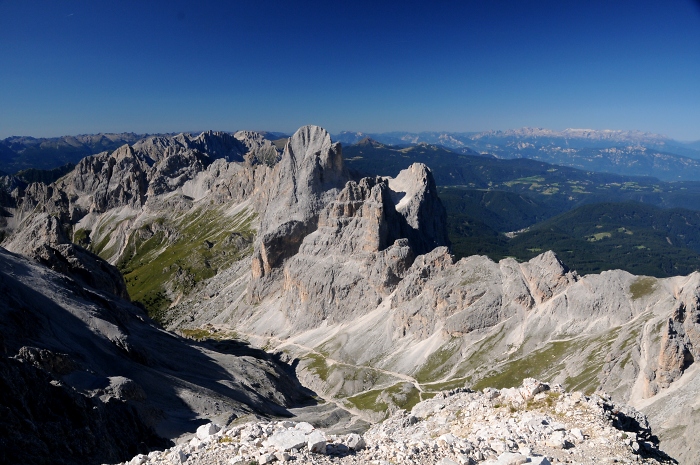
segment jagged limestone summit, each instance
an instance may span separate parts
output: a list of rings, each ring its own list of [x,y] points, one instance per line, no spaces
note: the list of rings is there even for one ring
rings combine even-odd
[[[413,163],[394,178],[382,176],[359,178],[345,167],[341,147],[320,127],[306,126],[298,130],[281,150],[258,134],[247,132],[153,137],[81,160],[73,171],[50,185],[7,181],[2,196],[3,247],[56,270],[80,288],[136,301],[168,330],[222,345],[248,343],[272,354],[271,364],[287,362],[303,385],[325,400],[336,418],[344,418],[351,427],[360,427],[427,400],[446,389],[518,386],[525,377],[535,377],[590,394],[602,388],[618,402],[629,403],[646,413],[664,451],[684,462],[695,456],[698,414],[694,403],[700,388],[696,373],[700,311],[699,275],[661,279],[634,276],[619,270],[581,277],[549,251],[523,264],[508,258],[497,263],[478,255],[455,261],[449,251],[445,213],[428,166]],[[228,362],[217,362],[222,376],[232,376],[255,394],[270,387],[269,379],[286,377],[233,350],[232,354],[270,374],[251,382],[246,369],[232,375]],[[273,413],[249,399],[237,399],[249,407],[226,408],[230,419],[244,412]],[[62,374],[53,377],[90,399],[96,394]],[[192,423],[214,415],[208,408],[190,407]],[[123,376],[140,386],[142,382],[103,365],[104,377]],[[272,389],[266,391],[280,408],[293,405],[294,399],[280,400]],[[13,357],[26,344],[19,339],[5,349]],[[37,339],[30,346],[56,352]],[[169,416],[151,422],[155,428]],[[186,397],[178,387],[174,397]],[[153,327],[143,315],[143,326]]]

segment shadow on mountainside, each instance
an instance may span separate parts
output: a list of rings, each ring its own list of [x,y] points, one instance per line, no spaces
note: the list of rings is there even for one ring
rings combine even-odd
[[[308,401],[309,391],[303,390],[290,368],[264,351],[227,344],[194,344],[156,327],[140,309],[126,301],[80,286],[76,282],[0,249],[0,295],[4,296],[0,310],[0,438],[0,463],[115,463],[149,450],[166,447],[170,439],[193,430],[209,418],[229,419],[251,413],[279,416],[292,416],[287,408]]]
[[[660,442],[657,436],[652,434],[652,432],[645,417],[635,411],[625,412],[621,410],[607,410],[611,415],[612,425],[619,430],[633,433],[639,444],[639,449],[638,454],[643,458],[651,458],[665,464],[676,464],[679,462],[658,448]]]

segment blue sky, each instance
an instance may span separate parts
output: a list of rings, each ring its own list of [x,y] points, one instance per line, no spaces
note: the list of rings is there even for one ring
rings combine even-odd
[[[12,135],[52,136],[83,133],[131,131],[141,133],[247,129],[291,132],[303,124],[318,124],[332,131],[351,130],[368,132],[440,130],[471,131],[524,127],[618,129],[636,129],[665,134],[680,140],[700,140],[700,2],[693,0],[639,1],[539,1],[517,0],[403,2],[253,1],[0,0],[0,138]]]

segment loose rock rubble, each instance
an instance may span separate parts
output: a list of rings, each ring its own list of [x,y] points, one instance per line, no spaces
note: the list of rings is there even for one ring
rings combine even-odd
[[[135,457],[124,465],[163,464],[213,465],[218,464],[264,465],[274,462],[289,462],[304,464],[357,464],[502,465],[570,463],[585,465],[612,463],[660,464],[676,462],[659,450],[644,416],[631,408],[614,404],[605,394],[586,396],[579,392],[567,393],[558,386],[552,386],[527,378],[522,387],[501,390],[489,389],[479,392],[461,389],[441,393],[416,405],[411,412],[399,411],[383,422],[372,427],[363,435],[328,435],[305,422],[298,423],[287,421],[253,422],[221,429],[212,424],[201,426],[193,439],[168,450]]]

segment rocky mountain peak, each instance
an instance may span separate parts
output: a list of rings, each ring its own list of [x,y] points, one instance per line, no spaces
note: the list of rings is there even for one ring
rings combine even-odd
[[[259,164],[263,164],[271,167],[278,163],[281,158],[282,153],[270,140],[266,139],[264,135],[258,132],[248,131],[239,131],[234,134],[234,137],[244,144],[248,151],[245,157],[248,162],[254,165]]]
[[[255,278],[259,278],[270,273],[275,268],[279,267],[283,260],[296,252],[304,237],[316,229],[319,211],[334,197],[350,177],[343,166],[342,151],[339,143],[332,144],[328,131],[316,126],[303,126],[288,141],[280,160],[275,166],[262,189],[263,215],[253,258],[253,273]]]
[[[427,166],[421,163],[414,163],[409,168],[402,170],[395,179],[389,178],[389,187],[393,193],[396,211],[404,217],[410,229],[406,231],[406,235],[411,241],[417,254],[426,253],[439,246],[448,246],[450,242],[447,235],[446,212],[438,197],[435,182],[431,172]]]
[[[365,311],[386,297],[396,286],[417,255],[428,252],[436,247],[448,245],[445,210],[437,196],[435,184],[430,170],[424,164],[415,164],[400,173],[395,179],[386,177],[366,178],[353,182],[344,168],[340,144],[333,144],[326,130],[313,126],[306,126],[297,131],[287,145],[280,161],[267,181],[266,204],[252,262],[253,277],[250,296],[256,300],[277,290],[281,280],[274,278],[274,270],[283,270],[285,297],[298,313],[288,314],[292,325],[313,326],[327,317],[337,321]],[[310,294],[327,295],[322,306],[308,307]],[[331,283],[326,282],[330,273],[337,277]]]
[[[200,135],[191,140],[189,145],[203,153],[209,154],[211,158],[222,158],[228,161],[244,161],[243,156],[249,151],[245,144],[235,136],[225,132],[206,131],[201,133]]]
[[[58,218],[49,214],[43,213],[28,219],[21,231],[10,236],[4,245],[7,250],[30,258],[52,269],[69,276],[88,287],[107,292],[128,300],[129,298],[124,279],[116,268],[90,252],[70,242]]]
[[[563,263],[553,251],[548,251],[535,257],[529,261],[521,264],[522,273],[531,290],[531,294],[535,299],[537,303],[542,303],[550,299],[557,293],[579,280],[576,271],[570,271],[568,267]]]
[[[375,140],[368,136],[367,136],[358,141],[356,145],[363,145],[367,146],[380,147],[384,145]]]

